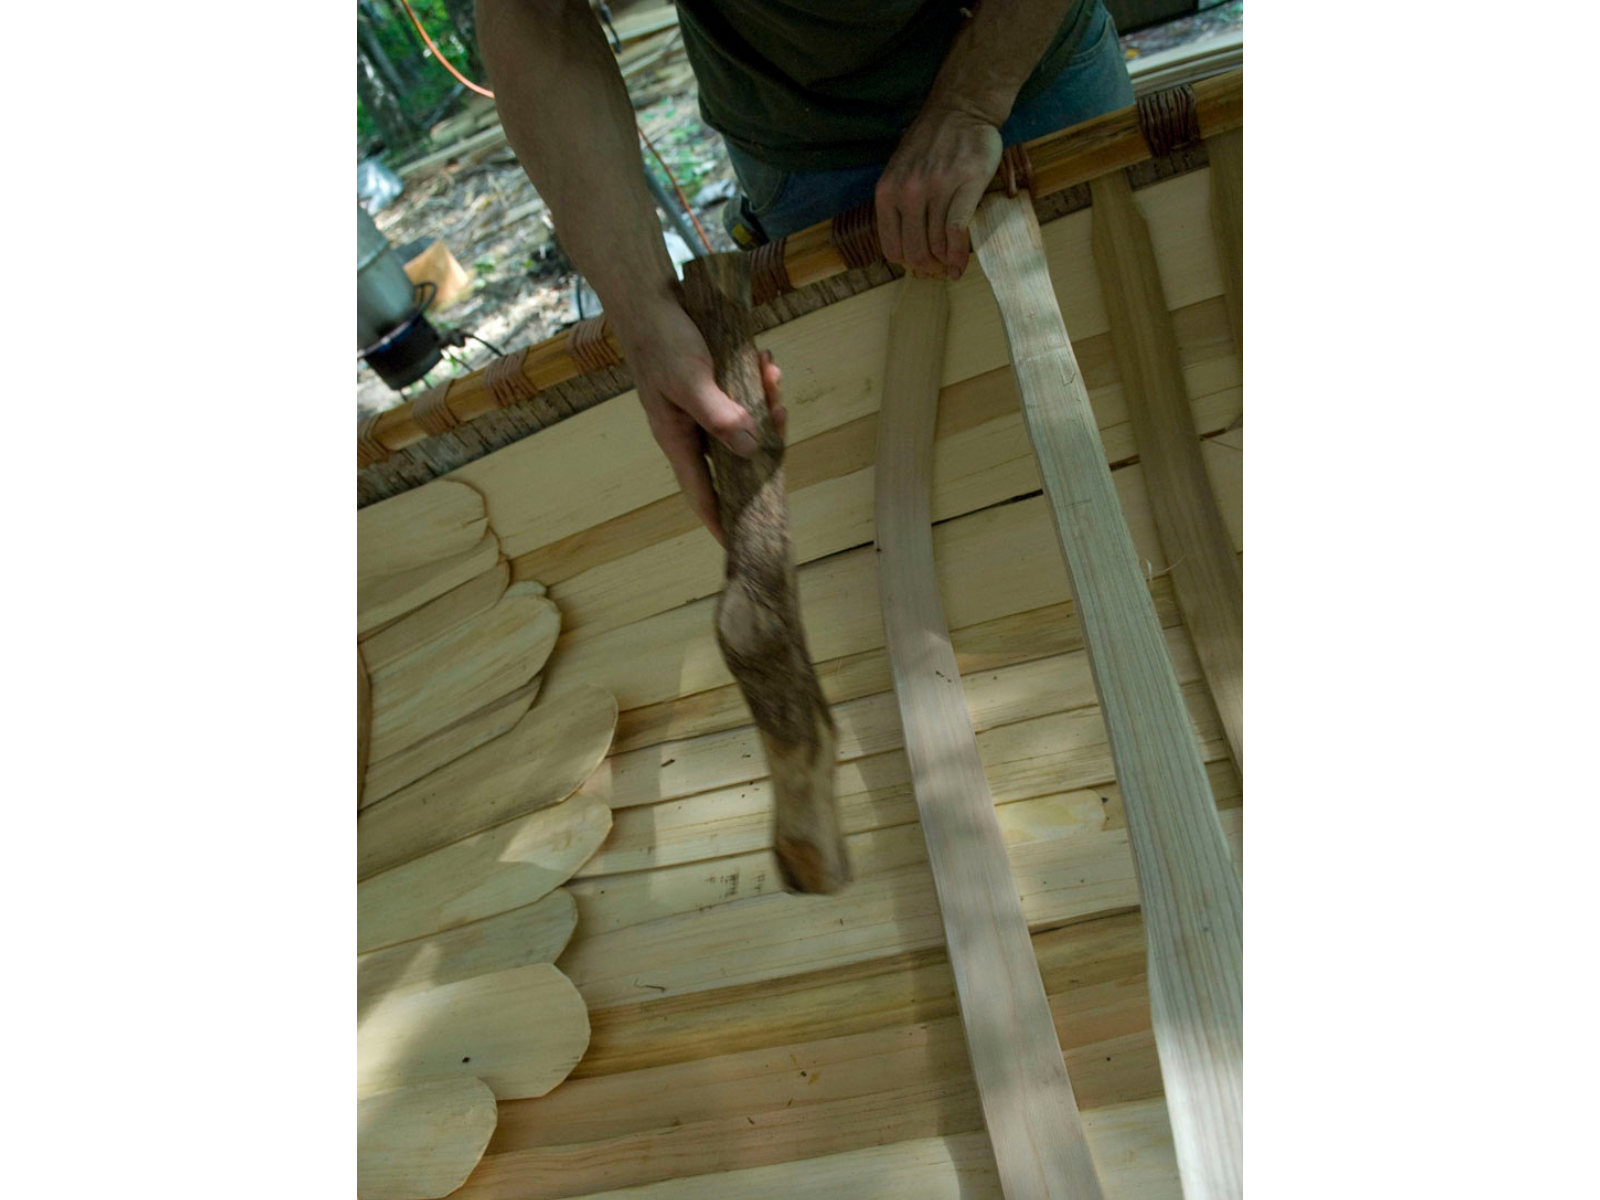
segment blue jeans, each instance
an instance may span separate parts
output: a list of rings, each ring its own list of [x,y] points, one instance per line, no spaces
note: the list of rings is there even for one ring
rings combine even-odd
[[[1133,104],[1135,99],[1114,25],[1102,4],[1092,19],[1082,47],[1051,86],[1012,114],[1000,129],[1005,146],[1024,142]],[[727,149],[744,193],[743,204],[770,241],[805,228],[872,199],[884,164],[824,171],[786,172],[759,162],[730,144]],[[741,246],[748,243],[734,227],[742,217],[740,201],[724,208],[730,233]]]

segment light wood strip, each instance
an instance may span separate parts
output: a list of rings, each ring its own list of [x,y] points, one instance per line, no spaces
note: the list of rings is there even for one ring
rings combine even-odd
[[[433,640],[447,634],[495,605],[503,595],[510,582],[510,563],[501,560],[479,575],[363,639],[362,650],[370,669],[378,669],[389,665]]]
[[[377,760],[399,752],[523,686],[539,672],[554,645],[560,626],[559,610],[550,600],[524,584],[513,585],[493,608],[382,669],[372,672],[373,706],[372,756]]]
[[[1214,498],[1192,422],[1157,265],[1146,227],[1125,176],[1116,172],[1092,183],[1097,269],[1112,321],[1112,336],[1150,498],[1150,504],[1184,621],[1195,643],[1237,765],[1242,772],[1243,702],[1243,609],[1242,580],[1228,532]]]
[[[357,988],[358,1018],[383,999],[538,962],[554,962],[569,942],[577,921],[576,903],[569,892],[559,888],[532,904],[440,934],[357,956]]]
[[[478,541],[467,549],[395,574],[375,576],[358,582],[357,634],[367,634],[406,615],[493,567],[500,557],[499,543],[492,530],[485,529]]]
[[[505,821],[557,804],[573,794],[604,760],[616,723],[616,700],[605,690],[582,684],[547,696],[511,730],[359,813],[357,833],[358,879],[363,879]]]
[[[375,803],[511,729],[520,721],[540,692],[544,680],[538,675],[526,685],[464,717],[437,733],[385,759],[369,764],[362,801],[363,806]]]
[[[357,512],[357,575],[360,580],[397,575],[459,554],[478,545],[488,528],[484,500],[479,493],[459,481],[437,480]]]
[[[631,390],[450,473],[449,480],[468,483],[484,496],[490,521],[508,558],[517,558],[677,493],[675,479],[648,430]],[[783,369],[789,440],[797,443],[877,411],[882,379],[881,349],[886,335],[892,289],[874,288],[756,336],[758,346],[772,351]],[[1170,263],[1174,303],[1182,308],[1222,294],[1222,280],[1206,217],[1209,183],[1204,169],[1155,184],[1140,194],[1163,237],[1158,249]],[[1006,364],[1005,338],[993,300],[975,271],[950,286],[952,337],[940,386],[957,383]],[[1065,281],[1057,299],[1080,339],[1105,333],[1110,327],[1094,278],[1088,211],[1051,221],[1046,237],[1052,277]]]
[[[359,1200],[435,1200],[458,1189],[479,1162],[497,1124],[497,1107],[493,1092],[481,1080],[473,1078],[414,1085],[377,1093],[358,1100],[357,1193]]]
[[[610,828],[610,813],[603,803],[585,795],[572,799],[457,842],[369,878],[358,885],[358,951],[366,952],[447,930],[531,904],[565,882],[598,847]]]
[[[1243,275],[1242,252],[1242,203],[1243,199],[1242,158],[1243,131],[1239,129],[1207,139],[1206,145],[1210,166],[1210,207],[1212,226],[1223,271],[1224,295],[1237,352],[1242,356],[1242,291]]]
[[[575,989],[557,968],[549,964],[533,964],[386,998],[372,1006],[357,1026],[358,1096],[409,1084],[480,1077],[501,1101],[543,1095],[565,1079],[583,1055],[589,1039],[588,1015]]]
[[[935,417],[947,311],[943,281],[902,280],[888,338],[876,481],[877,550],[886,636],[916,800],[965,1028],[967,1046],[1003,1192],[1008,1197],[1102,1197],[1054,1027],[970,721],[935,577],[930,498]]]
[[[1238,1196],[1242,1191],[1242,907],[1240,882],[1149,598],[1133,540],[1123,518],[1050,282],[1032,204],[1025,193],[1017,199],[987,196],[974,219],[972,243],[1002,307],[1024,406],[1057,527],[1105,716],[1138,860],[1151,964],[1152,1003],[1180,1166],[1190,1198]]]

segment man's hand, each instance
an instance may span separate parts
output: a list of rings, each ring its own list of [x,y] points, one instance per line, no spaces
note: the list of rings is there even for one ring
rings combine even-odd
[[[886,258],[919,274],[960,278],[968,262],[971,248],[966,228],[999,164],[1003,142],[996,124],[958,107],[926,108],[906,132],[877,185],[875,200],[880,238]]]
[[[699,331],[681,307],[670,301],[652,306],[649,312],[617,330],[653,435],[666,456],[690,507],[718,541],[725,544],[709,467],[705,457],[707,434],[741,457],[749,457],[757,448],[754,419],[715,385],[711,356]],[[762,377],[769,409],[781,436],[786,430],[786,414],[779,397],[780,372],[767,352],[762,352]]]

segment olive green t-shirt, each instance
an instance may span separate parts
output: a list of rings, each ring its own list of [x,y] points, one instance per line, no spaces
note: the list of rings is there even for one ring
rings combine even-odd
[[[677,0],[685,50],[697,77],[703,119],[740,149],[763,163],[784,170],[824,170],[886,161],[923,102],[964,18],[959,0]],[[1055,80],[1079,46],[1095,9],[1095,0],[1076,0],[1015,102],[1020,107]]]

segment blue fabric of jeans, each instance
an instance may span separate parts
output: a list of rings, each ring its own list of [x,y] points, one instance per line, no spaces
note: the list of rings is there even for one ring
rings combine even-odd
[[[1051,133],[1134,103],[1134,94],[1113,22],[1101,4],[1085,37],[1083,49],[1073,56],[1054,84],[1014,113],[1001,128],[1003,143],[1009,146]],[[769,241],[778,239],[872,199],[883,164],[829,171],[785,172],[761,163],[729,144],[729,154],[750,209]]]

